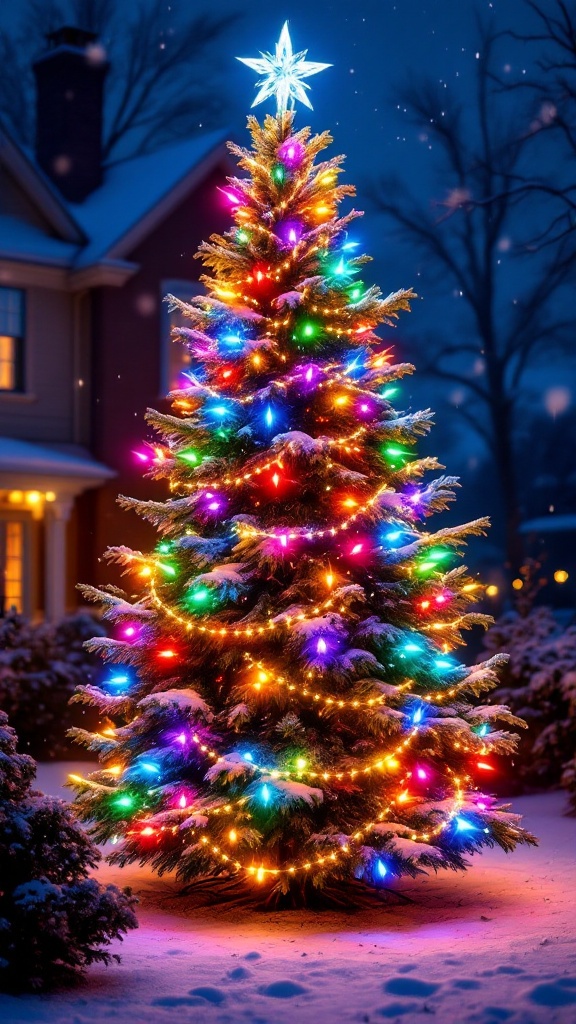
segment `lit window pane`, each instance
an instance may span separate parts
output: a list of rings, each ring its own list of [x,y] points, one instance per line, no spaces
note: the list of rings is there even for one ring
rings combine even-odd
[[[3,565],[0,566],[3,578],[3,602],[5,611],[15,608],[20,613],[23,609],[24,542],[24,524],[20,522],[5,522],[0,524],[3,542],[0,546]]]
[[[16,339],[10,336],[0,335],[0,389],[9,390],[14,390],[16,387]]]

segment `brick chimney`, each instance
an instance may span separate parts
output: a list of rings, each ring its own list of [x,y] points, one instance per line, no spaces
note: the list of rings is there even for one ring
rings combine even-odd
[[[52,180],[66,199],[73,202],[80,202],[102,183],[102,138],[104,81],[109,67],[103,50],[97,43],[96,34],[74,27],[64,27],[47,35],[48,49],[33,65],[37,89],[36,156],[38,163]]]

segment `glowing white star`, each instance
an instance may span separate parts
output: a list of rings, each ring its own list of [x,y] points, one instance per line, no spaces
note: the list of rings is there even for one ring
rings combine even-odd
[[[275,94],[278,114],[286,111],[290,100],[293,109],[295,99],[313,109],[306,92],[311,87],[301,80],[332,66],[331,64],[311,62],[305,60],[307,49],[294,55],[287,22],[285,22],[278,41],[275,54],[261,52],[261,59],[236,58],[260,75],[265,76],[256,83],[259,90],[253,103],[253,107]]]

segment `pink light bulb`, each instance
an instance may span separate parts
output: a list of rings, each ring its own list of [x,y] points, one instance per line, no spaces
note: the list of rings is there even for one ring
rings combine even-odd
[[[418,768],[417,771],[417,775],[419,779],[424,780],[428,778],[428,773],[422,768]]]
[[[447,598],[443,595],[438,595],[435,599],[435,600],[437,604],[441,604],[445,603],[446,599]]]
[[[237,205],[240,203],[240,199],[238,195],[234,192],[228,189],[218,187],[218,189],[232,205]]]
[[[139,461],[144,462],[148,462],[149,460],[149,455],[145,453],[134,450],[133,453],[134,455]]]
[[[178,735],[176,739],[180,744],[184,745],[186,742],[186,734],[182,733]]]
[[[285,548],[287,547],[287,536],[285,535],[280,535],[279,539],[280,541],[281,546]]]
[[[354,545],[351,551],[351,554],[354,555],[359,554],[363,549],[363,543],[359,543]]]
[[[184,809],[187,805],[187,799],[185,795],[183,794],[179,799],[179,806]]]
[[[129,638],[133,637],[136,633],[136,628],[133,626],[128,626],[124,631],[124,636],[128,637]]]

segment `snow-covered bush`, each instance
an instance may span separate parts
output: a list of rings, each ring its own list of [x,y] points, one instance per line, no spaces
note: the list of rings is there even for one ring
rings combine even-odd
[[[133,910],[136,901],[128,889],[123,891],[112,885],[104,886],[87,875],[100,859],[100,853],[64,801],[45,796],[30,788],[37,768],[31,756],[16,753],[16,733],[8,724],[7,714],[0,711],[0,989],[44,988],[75,976],[95,960],[107,964],[119,958],[103,947],[138,925]]]
[[[68,703],[77,686],[91,682],[97,660],[83,648],[84,641],[96,635],[106,635],[98,620],[87,614],[76,614],[55,625],[45,623],[33,625],[21,615],[11,611],[0,623],[0,706],[8,715],[19,736],[20,747],[41,760],[47,760],[69,754],[72,747],[66,737],[67,729],[76,726],[97,728],[97,715]]]
[[[491,655],[502,651],[509,652],[510,658],[502,673],[502,685],[495,693],[495,699],[510,706],[512,711],[528,723],[528,732],[522,737],[515,760],[518,773],[527,785],[552,786],[561,783],[571,791],[572,806],[576,809],[576,624],[564,628],[548,607],[535,607],[524,615],[514,612],[507,613],[490,628],[484,637],[484,645]]]

